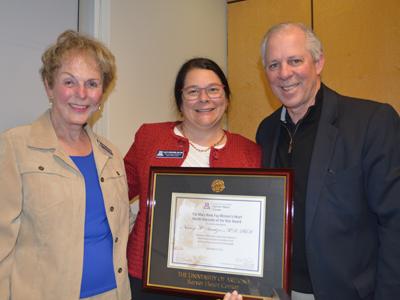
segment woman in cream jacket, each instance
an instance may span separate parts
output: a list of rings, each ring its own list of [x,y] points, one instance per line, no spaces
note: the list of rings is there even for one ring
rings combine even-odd
[[[105,92],[115,78],[115,64],[113,55],[99,42],[72,31],[67,31],[60,35],[56,43],[42,55],[43,66],[41,73],[51,108],[32,124],[11,129],[0,135],[0,299],[23,300],[66,300],[83,299],[130,300],[130,290],[127,272],[126,245],[129,232],[129,206],[124,166],[120,154],[109,142],[93,133],[87,122],[92,113],[98,110]]]

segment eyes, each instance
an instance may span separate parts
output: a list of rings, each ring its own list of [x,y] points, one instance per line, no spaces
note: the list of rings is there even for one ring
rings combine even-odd
[[[75,78],[69,76],[63,79],[62,80],[62,84],[66,87],[71,88],[75,87],[79,87],[81,83]],[[88,89],[96,89],[100,87],[101,87],[101,81],[96,79],[90,79],[83,82],[84,87]]]
[[[279,63],[275,62],[271,63],[267,66],[267,69],[271,71],[274,70],[278,69]]]
[[[211,84],[207,86],[202,88],[198,86],[193,85],[182,89],[182,94],[184,99],[191,101],[192,100],[197,100],[200,98],[202,90],[205,90],[206,93],[209,98],[214,99],[218,99],[223,97],[224,95],[224,85],[220,84]]]
[[[292,57],[287,60],[287,65],[295,67],[303,64],[304,60],[302,57],[296,58],[298,57]],[[280,61],[272,61],[266,66],[267,70],[272,71],[276,70],[280,68],[282,64]]]

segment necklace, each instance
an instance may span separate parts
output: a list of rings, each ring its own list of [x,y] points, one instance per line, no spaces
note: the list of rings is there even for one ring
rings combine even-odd
[[[192,141],[188,138],[187,137],[184,132],[183,126],[181,126],[181,130],[184,137],[185,136],[188,140],[190,145],[197,151],[200,152],[206,152],[210,150],[212,148],[210,147],[215,147],[219,145],[224,139],[226,135],[225,131],[223,131],[223,134],[219,140],[211,146],[208,147],[203,149],[198,148]]]

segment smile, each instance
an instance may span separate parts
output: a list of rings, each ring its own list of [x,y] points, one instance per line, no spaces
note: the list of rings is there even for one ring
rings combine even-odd
[[[70,105],[73,109],[80,110],[85,110],[90,106],[86,105],[72,104],[71,104]]]
[[[195,109],[196,112],[210,112],[214,110],[214,108],[210,108],[206,109]]]
[[[281,89],[286,92],[290,91],[294,89],[298,86],[300,85],[300,83],[296,83],[294,84],[287,85],[283,85],[282,84]]]

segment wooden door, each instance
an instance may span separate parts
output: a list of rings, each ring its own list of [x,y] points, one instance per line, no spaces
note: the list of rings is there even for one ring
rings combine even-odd
[[[260,58],[260,43],[266,30],[273,24],[290,21],[302,22],[309,26],[313,23],[315,31],[322,41],[325,49],[326,63],[322,76],[323,81],[338,92],[352,96],[372,99],[390,103],[400,112],[400,22],[400,12],[398,0],[337,0],[333,1],[313,0],[292,1],[288,0],[246,0],[228,4],[228,77],[233,95],[228,113],[228,126],[231,131],[238,132],[252,139],[261,120],[280,106],[279,102],[275,99],[266,81]]]
[[[326,62],[322,77],[323,81],[328,85],[343,94],[390,103],[400,112],[400,2],[396,0],[385,0],[381,1],[371,0],[342,0],[328,1],[316,0],[314,4],[314,30],[321,39],[325,49]]]

